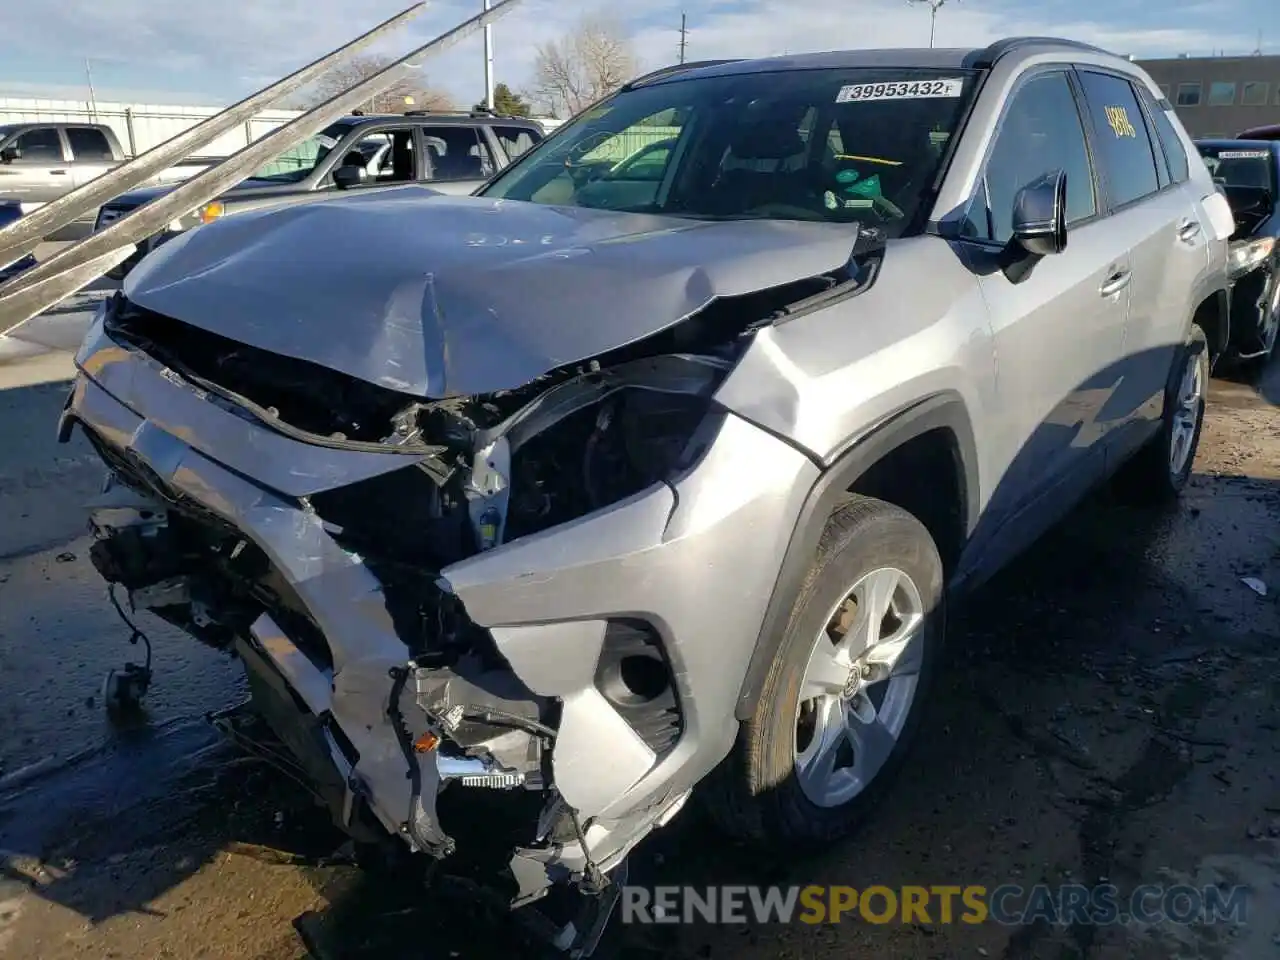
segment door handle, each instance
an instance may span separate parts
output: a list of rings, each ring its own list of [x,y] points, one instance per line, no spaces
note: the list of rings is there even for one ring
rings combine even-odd
[[[1178,228],[1178,239],[1183,242],[1190,243],[1194,242],[1201,232],[1201,226],[1199,222],[1194,220],[1186,220],[1181,223]]]
[[[51,175],[67,175],[68,171],[64,169],[55,169],[49,171]]]
[[[1126,270],[1117,272],[1104,281],[1100,288],[1100,295],[1104,297],[1109,297],[1118,293],[1128,286],[1131,281],[1131,272]]]

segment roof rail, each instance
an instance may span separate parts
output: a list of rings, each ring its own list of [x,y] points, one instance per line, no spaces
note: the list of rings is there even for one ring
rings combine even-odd
[[[1052,37],[1028,36],[1007,38],[994,42],[984,49],[977,51],[970,56],[968,66],[984,69],[990,68],[1005,55],[1026,47],[1035,46],[1059,47],[1084,52],[1105,54],[1109,52],[1095,46],[1074,40]]]
[[[676,64],[655,70],[634,79],[623,85],[622,89],[627,90],[673,76],[689,70],[715,66],[730,63],[740,62],[743,58],[728,58],[697,61]]]
[[[528,119],[481,107],[476,107],[469,110],[440,109],[436,110],[418,109],[404,111],[402,116],[458,117],[471,118]]]

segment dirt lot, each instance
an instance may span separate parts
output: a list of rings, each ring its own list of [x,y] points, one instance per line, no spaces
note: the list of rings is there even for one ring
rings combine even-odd
[[[963,957],[1046,958],[1273,957],[1280,953],[1280,602],[1280,368],[1260,388],[1216,380],[1193,487],[1172,513],[1135,512],[1100,493],[954,619],[949,668],[926,737],[887,806],[852,840],[817,859],[765,862],[731,848],[707,829],[693,807],[652,842],[634,867],[648,883],[984,884],[1019,883],[1242,883],[1251,886],[1248,924],[1202,927],[885,925],[613,928],[609,948],[630,957],[728,958]],[[302,914],[324,957],[487,957],[511,946],[509,930],[473,903],[371,881],[348,865],[323,861],[338,845],[299,789],[220,743],[200,717],[238,698],[235,667],[163,628],[152,630],[158,674],[147,723],[128,731],[109,730],[94,699],[104,670],[138,654],[113,616],[87,560],[77,507],[95,489],[100,474],[83,446],[55,447],[50,434],[64,388],[51,384],[0,390],[0,395],[0,724],[0,955],[13,958],[196,957],[287,960],[308,955],[291,922]],[[1265,598],[1243,582],[1247,576],[1268,585]]]

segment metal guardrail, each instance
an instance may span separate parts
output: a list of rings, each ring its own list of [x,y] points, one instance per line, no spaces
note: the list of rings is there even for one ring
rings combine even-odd
[[[140,242],[167,224],[206,203],[255,170],[404,78],[426,58],[446,49],[509,12],[521,0],[499,0],[490,7],[252,143],[220,163],[181,183],[172,191],[140,207],[115,222],[0,285],[0,336],[5,334],[79,290],[130,256]],[[278,98],[303,87],[360,48],[424,10],[426,3],[417,3],[344,46],[148,152],[0,230],[0,265],[11,263],[33,251],[45,237],[194,152]]]

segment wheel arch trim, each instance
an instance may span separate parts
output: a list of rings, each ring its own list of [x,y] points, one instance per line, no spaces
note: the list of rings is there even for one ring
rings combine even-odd
[[[819,544],[826,523],[843,496],[875,464],[906,443],[935,429],[947,429],[955,439],[959,460],[960,495],[964,503],[967,535],[976,527],[980,502],[977,450],[968,410],[958,393],[946,390],[917,402],[889,418],[842,453],[823,470],[805,498],[778,571],[735,708],[735,718],[746,721],[753,714],[771,664],[774,659],[794,603]]]

